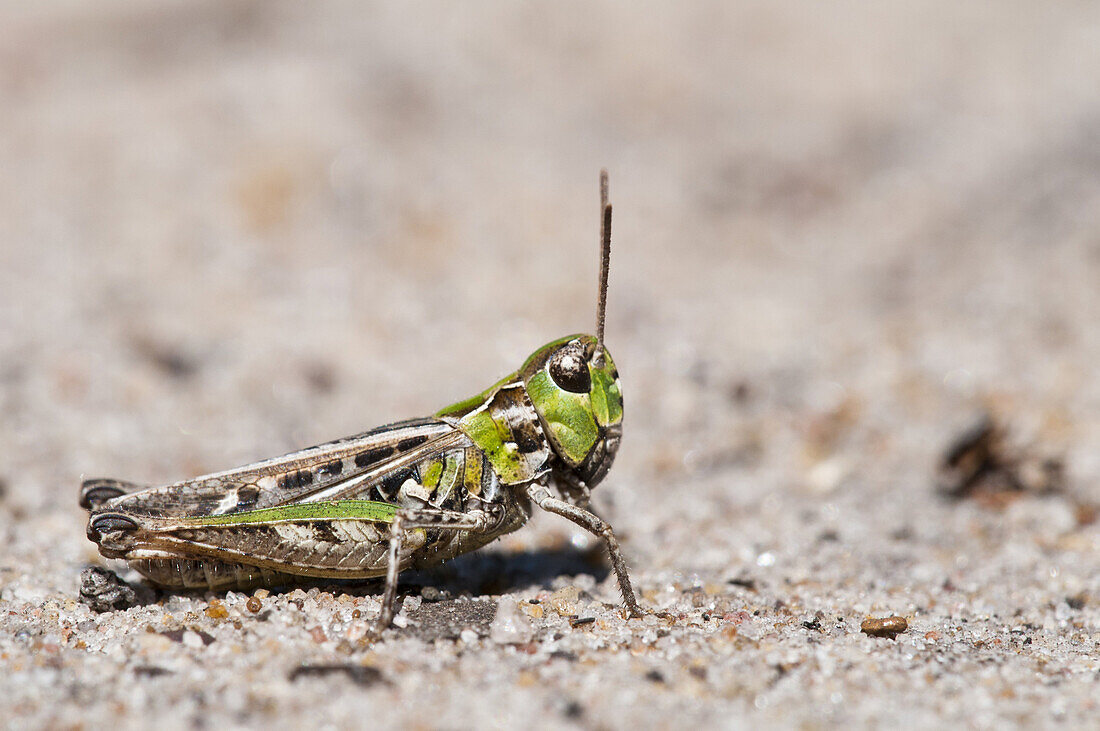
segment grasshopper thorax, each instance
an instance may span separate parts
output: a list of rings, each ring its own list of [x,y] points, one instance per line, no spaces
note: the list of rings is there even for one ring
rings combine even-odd
[[[529,357],[519,373],[552,449],[552,473],[560,489],[594,487],[602,479],[612,464],[620,442],[623,409],[621,389],[617,369],[607,349],[592,335],[571,335],[545,345]]]

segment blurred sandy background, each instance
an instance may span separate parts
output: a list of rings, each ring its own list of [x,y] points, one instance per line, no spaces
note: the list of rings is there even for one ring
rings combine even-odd
[[[368,708],[379,728],[505,726],[537,715],[547,726],[832,725],[1043,724],[1094,720],[1100,531],[1086,509],[1100,498],[1100,329],[1100,7],[1093,3],[696,3],[412,4],[215,2],[6,3],[0,10],[0,630],[5,726],[142,725],[354,724]],[[625,379],[625,444],[596,504],[620,531],[645,600],[681,616],[649,641],[600,602],[614,602],[614,587],[600,580],[589,593],[598,623],[587,633],[537,622],[530,653],[491,641],[395,639],[381,648],[344,650],[333,638],[350,620],[334,614],[324,642],[293,624],[217,625],[202,596],[127,611],[97,616],[74,601],[81,567],[98,561],[75,500],[82,474],[158,483],[229,467],[435,409],[488,386],[548,339],[594,327],[599,167],[610,169],[615,218],[607,340]],[[991,410],[1018,439],[1064,458],[1068,483],[1062,494],[989,504],[942,500],[933,477],[943,446],[981,410]],[[285,669],[303,657],[376,666],[388,682],[363,688],[342,679],[291,681]],[[567,524],[545,519],[492,550],[504,555],[586,543]],[[218,642],[150,644],[128,633],[189,621]],[[859,634],[862,617],[905,615],[911,630],[893,643]],[[565,580],[506,581],[504,591],[522,599],[570,583]]]

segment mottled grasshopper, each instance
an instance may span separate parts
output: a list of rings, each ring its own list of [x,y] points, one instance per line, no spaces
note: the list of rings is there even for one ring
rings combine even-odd
[[[291,583],[303,577],[354,579],[385,576],[385,589],[375,631],[382,632],[393,620],[399,572],[434,565],[479,548],[525,524],[534,505],[566,518],[605,540],[627,611],[641,614],[613,528],[587,509],[591,489],[602,480],[614,460],[621,438],[622,400],[617,368],[603,343],[611,222],[606,171],[601,171],[601,254],[596,335],[571,335],[537,349],[518,370],[477,395],[444,408],[431,417],[400,422],[262,462],[164,486],[147,487],[110,479],[89,479],[82,484],[81,505],[90,511],[87,534],[106,558],[122,558],[151,581],[170,588],[242,589]]]

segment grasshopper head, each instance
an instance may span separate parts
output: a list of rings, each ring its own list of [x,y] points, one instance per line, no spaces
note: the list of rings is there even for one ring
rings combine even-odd
[[[549,343],[534,353],[521,370],[525,386],[555,455],[554,475],[560,486],[579,486],[594,487],[602,479],[612,464],[620,442],[623,405],[617,369],[607,349],[592,335],[573,335]]]

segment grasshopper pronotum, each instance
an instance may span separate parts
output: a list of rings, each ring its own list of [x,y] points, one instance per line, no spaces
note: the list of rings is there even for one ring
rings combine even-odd
[[[601,254],[596,335],[571,335],[535,350],[521,368],[475,396],[442,409],[432,417],[404,421],[258,463],[163,486],[147,487],[110,479],[86,480],[81,489],[81,505],[90,511],[87,533],[105,557],[124,559],[150,580],[165,587],[224,589],[286,584],[304,576],[349,579],[385,576],[385,588],[375,630],[378,634],[392,623],[400,571],[430,566],[481,547],[526,523],[534,505],[568,519],[605,540],[626,608],[633,615],[641,614],[612,526],[587,509],[591,491],[602,479],[613,462],[621,438],[622,400],[618,373],[604,342],[611,218],[606,171],[601,171]]]

